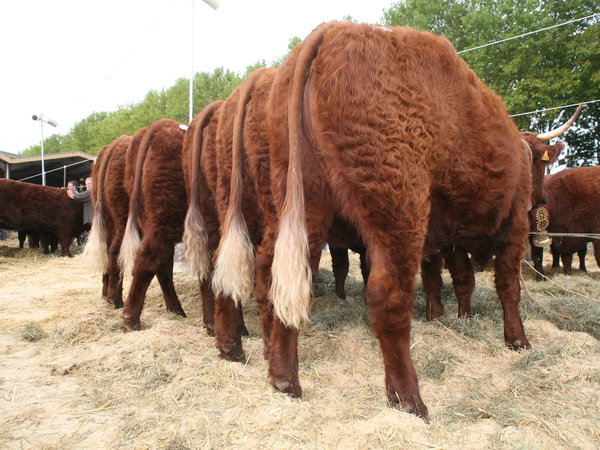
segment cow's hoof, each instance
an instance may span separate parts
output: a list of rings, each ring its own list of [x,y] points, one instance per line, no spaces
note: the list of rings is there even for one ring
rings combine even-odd
[[[176,308],[172,309],[168,309],[168,311],[172,313],[180,316],[184,318],[188,317],[186,315],[186,314],[182,308]]]
[[[125,319],[123,325],[123,331],[126,332],[138,331],[141,330],[141,323],[138,321],[136,321]]]
[[[431,321],[443,316],[445,312],[444,307],[443,305],[430,305],[427,310],[426,317],[427,321]]]
[[[300,398],[302,395],[302,391],[301,386],[297,383],[292,382],[288,380],[282,379],[272,379],[271,383],[275,389],[290,396],[294,398]]]
[[[243,326],[240,326],[238,331],[241,336],[249,336],[249,333],[245,325],[241,325]]]
[[[341,299],[346,299],[346,295],[345,290],[336,290],[336,296]]]
[[[428,409],[420,397],[421,396],[412,396],[410,401],[404,399],[400,401],[397,395],[388,397],[390,407],[406,412],[413,414],[429,423]]]
[[[526,338],[520,338],[522,339],[506,340],[505,342],[506,346],[512,350],[527,350],[531,349],[531,345],[530,344]]]
[[[208,336],[211,337],[215,337],[215,334],[214,325],[210,326],[206,325],[204,327]]]
[[[233,345],[231,346],[223,346],[219,348],[219,357],[225,360],[235,362],[244,362],[246,359],[245,354],[243,348],[239,345]]]

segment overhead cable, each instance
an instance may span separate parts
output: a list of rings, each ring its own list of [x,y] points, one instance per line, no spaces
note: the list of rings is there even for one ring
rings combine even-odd
[[[519,38],[537,33],[569,24],[572,23],[592,18],[599,15],[600,13],[594,13],[594,14],[584,17],[577,19],[573,19],[560,24],[555,25],[537,30],[525,33],[519,35],[496,41],[468,49],[456,52],[459,54],[468,52],[500,43]]]

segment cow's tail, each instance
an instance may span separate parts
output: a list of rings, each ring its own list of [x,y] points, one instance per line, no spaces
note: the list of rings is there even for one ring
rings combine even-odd
[[[312,286],[312,276],[309,261],[309,249],[307,228],[305,215],[301,149],[303,99],[306,81],[312,61],[315,57],[327,27],[322,24],[304,40],[294,68],[289,96],[288,111],[289,139],[289,162],[287,174],[287,189],[283,208],[279,216],[278,236],[275,244],[272,271],[271,297],[277,317],[288,327],[298,328],[303,321],[308,321]]]
[[[129,204],[129,212],[125,231],[118,259],[122,278],[125,274],[132,273],[138,250],[141,243],[140,232],[138,226],[138,221],[142,199],[142,189],[143,167],[150,145],[151,140],[154,132],[164,119],[162,119],[149,126],[140,143],[137,154],[135,166],[135,174],[133,184],[133,188]]]
[[[255,275],[254,262],[254,248],[242,212],[243,176],[243,132],[246,109],[257,80],[264,70],[258,69],[251,74],[242,87],[235,114],[233,131],[232,152],[232,167],[230,181],[230,195],[227,213],[221,228],[221,238],[217,254],[217,258],[213,274],[212,283],[213,291],[217,294],[231,297],[238,305],[250,297],[253,291]]]
[[[107,232],[104,219],[103,200],[104,179],[108,164],[111,157],[111,151],[115,145],[115,141],[111,145],[106,147],[102,150],[103,155],[99,162],[99,166],[95,178],[96,201],[94,206],[95,210],[91,228],[84,250],[82,258],[86,267],[95,272],[105,273],[108,266],[108,253]]]
[[[203,130],[209,123],[211,119],[222,103],[222,101],[215,101],[204,108],[192,129],[192,164],[190,178],[190,200],[184,223],[184,232],[182,240],[184,248],[183,253],[188,270],[202,280],[206,277],[209,271],[210,263],[210,259],[208,245],[208,238],[205,223],[201,212],[199,191],[200,177],[200,163],[203,141]]]

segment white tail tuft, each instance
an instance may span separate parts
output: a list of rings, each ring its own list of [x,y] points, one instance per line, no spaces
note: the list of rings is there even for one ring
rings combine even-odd
[[[189,272],[198,277],[200,281],[204,280],[208,274],[209,270],[208,237],[202,216],[197,205],[191,202],[186,215],[184,232],[182,241],[184,249],[183,252],[186,265]]]
[[[286,207],[279,228],[279,233],[275,244],[272,268],[272,284],[270,293],[275,312],[284,325],[298,329],[302,322],[309,320],[310,303],[312,292],[312,274],[309,264],[309,247],[303,208],[297,208],[290,210]]]
[[[121,270],[121,276],[132,273],[138,249],[139,249],[141,242],[137,225],[133,220],[131,215],[129,215],[118,259]]]
[[[254,266],[254,249],[244,220],[241,214],[237,213],[225,220],[226,227],[219,246],[217,259],[213,273],[212,282],[212,287],[215,294],[229,296],[234,300],[237,305],[249,298],[253,291],[255,275]]]
[[[108,266],[108,253],[105,222],[104,222],[101,208],[98,208],[98,210],[94,217],[91,229],[89,233],[88,239],[83,252],[83,260],[85,265],[92,271],[103,273],[105,273]]]

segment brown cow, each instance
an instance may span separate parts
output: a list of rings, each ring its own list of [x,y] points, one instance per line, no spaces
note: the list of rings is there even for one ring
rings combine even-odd
[[[220,296],[215,305],[215,331],[217,347],[222,358],[238,361],[245,359],[240,336],[246,333],[241,313],[240,301],[248,297],[254,283],[254,273],[250,265],[253,259],[253,243],[260,243],[264,229],[264,217],[274,213],[274,207],[266,204],[270,202],[268,147],[264,137],[264,109],[260,120],[254,119],[254,128],[250,122],[243,127],[243,116],[235,113],[248,104],[248,110],[253,107],[248,102],[251,93],[253,99],[259,96],[259,88],[264,86],[261,105],[266,104],[266,98],[275,73],[274,69],[259,69],[250,76],[241,89],[236,89],[227,100],[218,106],[219,110],[213,116],[204,133],[204,139],[197,167],[192,169],[192,173],[205,182],[205,188],[198,191],[198,199],[212,200],[212,204],[204,207],[204,217],[212,225],[206,227],[208,234],[208,243],[193,238],[194,221],[186,222],[185,235],[190,237],[190,245],[184,237],[186,248],[204,249],[201,253],[214,253],[223,229],[225,233],[219,248],[215,269],[211,274],[212,290]],[[246,271],[237,273],[236,280],[224,286],[222,273],[227,271],[230,262],[236,262],[244,257]],[[238,155],[241,151],[242,129],[246,140],[244,159],[249,164],[234,168],[236,175],[232,175],[232,166],[240,161],[232,157],[232,146]],[[231,201],[239,201],[244,206],[236,216],[229,215],[230,190],[234,190],[240,197],[231,196]],[[195,215],[191,209],[198,209],[191,200],[188,217]],[[244,241],[232,241],[231,237],[244,236]],[[246,223],[248,223],[252,237],[247,237]],[[234,233],[242,226],[245,233]],[[201,144],[197,142],[195,152],[199,150]],[[254,87],[258,74],[262,75]],[[227,233],[231,226],[235,232]],[[233,179],[240,183],[231,183]],[[199,128],[194,134],[201,132]],[[240,91],[243,97],[240,101]],[[248,117],[254,116],[248,112]]]
[[[441,301],[441,292],[442,284],[441,271],[444,260],[451,276],[458,303],[458,317],[472,317],[471,298],[475,284],[474,271],[468,253],[473,254],[478,264],[483,265],[490,257],[490,248],[481,245],[482,243],[475,240],[462,246],[447,246],[443,249],[426,254],[421,265],[421,273],[426,300],[426,317],[428,321],[444,315],[444,307]],[[573,124],[584,105],[580,105],[574,114],[567,122],[556,129],[545,133],[522,132],[521,136],[528,145],[531,151],[531,171],[533,188],[531,194],[531,205],[538,206],[546,202],[545,197],[541,189],[545,170],[547,166],[555,162],[564,147],[564,143],[558,142],[551,145],[545,144],[548,140],[560,136]]]
[[[4,229],[35,229],[55,235],[61,244],[61,256],[72,256],[70,248],[73,238],[79,236],[83,230],[83,204],[72,201],[67,195],[65,189],[37,185],[8,179],[0,179],[0,223]]]
[[[272,312],[268,294],[270,283],[270,263],[272,256],[266,253],[272,251],[277,228],[277,218],[273,198],[270,171],[270,148],[267,135],[266,110],[271,87],[277,72],[273,69],[258,69],[251,74],[242,86],[229,97],[222,108],[219,119],[217,150],[217,171],[216,189],[210,184],[217,202],[221,224],[221,239],[212,283],[215,291],[227,297],[232,297],[238,304],[250,296],[256,278],[254,296],[258,304],[264,332],[265,356],[268,352]],[[217,344],[218,348],[239,349],[239,354],[243,355],[240,336],[236,331],[235,321],[218,320],[216,325],[217,333]],[[345,247],[347,263],[347,246],[358,246],[359,239],[349,226],[340,220],[334,223],[329,235],[330,242]],[[337,290],[338,294],[343,295],[344,267],[338,264],[341,257],[333,259],[336,279],[340,279]],[[255,271],[253,248],[257,248]],[[227,357],[226,353],[221,349],[221,356]],[[221,317],[230,317],[231,311]],[[226,303],[218,302],[221,307]]]
[[[266,107],[270,89],[276,74],[276,70],[263,68],[253,72],[239,89],[230,96],[223,107],[219,123],[217,147],[218,175],[216,195],[221,225],[221,236],[212,284],[215,291],[224,297],[230,297],[237,305],[249,297],[256,283],[254,294],[259,310],[264,329],[269,329],[270,323],[268,292],[270,268],[262,265],[263,258],[262,253],[264,242],[273,241],[276,229],[276,215],[271,189],[269,145],[266,133]],[[224,315],[224,320],[217,321],[217,330],[222,328],[224,336],[241,348],[241,340],[233,325],[225,320],[229,315]],[[254,248],[257,248],[257,263],[254,267]],[[267,349],[269,333],[263,333]],[[217,345],[221,346],[217,332]]]
[[[549,211],[549,225],[546,230],[550,233],[577,233],[600,234],[600,170],[600,166],[593,167],[583,167],[567,169],[545,177],[544,184],[544,193],[547,199],[547,207]],[[581,237],[552,237],[552,249],[559,253],[563,262],[564,273],[571,274],[572,254],[579,252],[586,247],[588,242],[593,241],[595,259],[600,267],[600,240]],[[543,275],[544,271],[542,262],[543,256],[543,248],[534,246],[531,251],[535,269]]]
[[[207,179],[216,180],[217,175],[216,160],[216,131],[218,126],[219,110],[224,101],[219,100],[208,105],[191,122],[185,137],[182,154],[182,162],[185,180],[186,191],[189,198],[189,204],[184,223],[183,243],[184,247],[184,257],[189,271],[198,277],[201,289],[204,327],[209,335],[215,336],[215,303],[214,294],[210,285],[210,277],[212,270],[210,258],[219,243],[219,220],[213,196],[209,189]]]
[[[103,274],[103,284],[102,295],[110,303],[114,304],[115,308],[123,308],[121,271],[118,262],[118,257],[126,226],[129,204],[129,196],[125,180],[125,173],[126,155],[132,144],[133,138],[129,136],[121,136],[102,149],[98,156],[93,173],[95,188],[92,192],[95,210],[93,224],[84,253],[84,259],[86,266],[99,271]]]
[[[187,203],[181,160],[182,144],[187,127],[169,119],[160,119],[152,124],[145,132],[137,153],[134,187],[130,197],[129,212],[126,229],[119,257],[119,262],[125,273],[129,273],[132,267],[133,278],[127,300],[124,306],[123,314],[125,330],[140,330],[140,318],[147,289],[155,274],[158,278],[165,300],[167,310],[184,317],[185,313],[176,294],[173,283],[173,264],[175,244],[181,240]]]
[[[384,363],[387,394],[391,404],[426,418],[428,411],[420,396],[416,374],[410,355],[410,329],[413,281],[423,254],[450,245],[467,245],[477,239],[495,254],[496,288],[504,310],[504,340],[511,348],[529,348],[520,317],[518,276],[528,228],[527,212],[531,191],[530,155],[525,151],[519,132],[500,99],[471,71],[446,39],[408,28],[334,22],[320,26],[291,54],[279,70],[270,99],[270,124],[272,128],[272,169],[275,183],[288,186],[284,203],[276,197],[276,206],[281,208],[278,239],[274,248],[272,298],[275,313],[269,358],[269,374],[274,387],[295,396],[301,395],[297,361],[297,337],[300,324],[309,317],[312,262],[325,241],[334,212],[355,225],[368,250],[371,271],[366,291],[371,326],[380,343]]]

